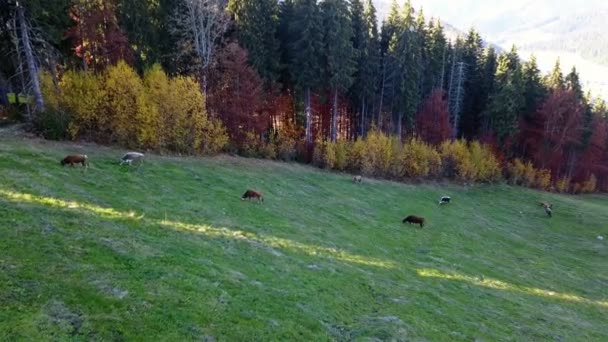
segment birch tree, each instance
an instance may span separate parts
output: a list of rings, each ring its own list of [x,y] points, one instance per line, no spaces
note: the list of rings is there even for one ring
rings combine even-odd
[[[175,18],[175,33],[179,36],[182,52],[192,52],[196,57],[196,61],[202,75],[203,85],[203,91],[207,93],[207,73],[215,55],[218,44],[228,28],[229,22],[229,18],[226,12],[227,0],[181,0]]]

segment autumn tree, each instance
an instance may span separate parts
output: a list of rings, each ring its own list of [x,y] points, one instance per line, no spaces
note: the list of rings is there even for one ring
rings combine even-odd
[[[421,109],[418,113],[416,119],[416,130],[422,139],[431,144],[437,145],[446,140],[450,137],[452,130],[449,119],[449,111],[444,91],[440,89],[436,89],[424,102]]]
[[[71,11],[72,19],[77,24],[68,31],[68,35],[74,43],[74,50],[77,56],[82,60],[82,64],[85,71],[90,67],[99,72],[109,65],[115,65],[119,60],[131,61],[132,57],[131,50],[126,36],[118,24],[118,20],[115,12],[116,6],[115,1],[97,1],[79,0],[74,2]]]

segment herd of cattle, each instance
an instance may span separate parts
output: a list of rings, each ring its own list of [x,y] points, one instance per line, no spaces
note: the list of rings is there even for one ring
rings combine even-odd
[[[72,166],[80,164],[87,169],[89,164],[87,155],[68,155],[59,162],[63,166],[68,165]],[[127,152],[119,160],[120,165],[126,164],[131,165],[137,163],[139,168],[143,163],[144,154],[139,152]],[[248,190],[242,195],[241,200],[252,200],[254,199],[263,202],[264,200],[263,196],[260,192],[253,190]],[[424,228],[425,218],[413,215],[410,215],[403,219],[402,223],[416,224]],[[540,202],[540,206],[544,208],[546,214],[550,217],[552,217],[552,211],[553,207],[551,203],[545,201]],[[442,196],[439,201],[439,205],[449,204],[451,201],[451,197],[447,196]],[[353,183],[362,183],[362,176],[358,175],[353,177]]]

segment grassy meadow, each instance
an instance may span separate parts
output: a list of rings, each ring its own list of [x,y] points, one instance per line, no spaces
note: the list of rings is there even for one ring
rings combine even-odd
[[[361,184],[353,184],[349,175],[328,172],[301,165],[220,156],[213,158],[167,157],[150,155],[139,170],[117,165],[123,149],[43,141],[3,132],[0,139],[0,340],[272,341],[376,340],[431,341],[608,341],[608,241],[597,240],[598,235],[608,236],[608,198],[600,195],[575,197],[543,193],[510,186],[411,185],[367,179]],[[90,169],[60,167],[59,160],[67,153],[84,153],[90,157]],[[240,201],[240,195],[249,187],[265,193],[264,203]],[[425,228],[400,223],[410,213],[427,218]],[[554,202],[554,218],[548,218],[536,202],[543,200]],[[443,194],[451,195],[454,203],[439,208],[436,200]]]

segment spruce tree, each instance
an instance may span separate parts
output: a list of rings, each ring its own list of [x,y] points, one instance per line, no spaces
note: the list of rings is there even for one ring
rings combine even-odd
[[[290,60],[294,54],[291,50],[292,46],[292,37],[290,33],[290,27],[291,23],[294,19],[294,0],[283,0],[279,6],[279,13],[278,36],[280,47],[280,62],[278,82],[286,89],[292,89],[294,82],[289,72]]]
[[[356,53],[353,47],[352,42],[353,33],[349,15],[348,5],[346,0],[326,0],[321,3],[324,33],[324,44],[325,70],[327,81],[331,91],[332,107],[331,134],[331,141],[337,141],[337,125],[339,102],[339,95],[349,89],[353,81],[353,75],[355,71],[355,61]]]
[[[393,111],[396,115],[395,132],[401,138],[404,121],[408,127],[412,127],[414,122],[414,117],[420,102],[420,76],[421,72],[420,63],[420,40],[415,29],[414,11],[409,0],[405,4],[402,10],[402,19],[399,28],[398,35],[394,36],[389,53],[393,55],[397,63],[398,76],[396,82],[394,106]]]
[[[369,32],[368,36],[369,40],[368,49],[368,55],[367,68],[370,73],[368,76],[368,83],[366,89],[369,99],[366,110],[371,115],[366,115],[371,120],[374,114],[374,109],[375,103],[373,100],[379,83],[381,72],[381,60],[380,41],[376,11],[372,0],[367,0],[364,14],[367,27]],[[365,119],[364,121],[363,131],[365,128]],[[366,132],[362,131],[362,135]]]
[[[440,20],[431,20],[428,28],[429,36],[427,41],[428,61],[428,83],[432,89],[438,88],[443,89],[445,85],[445,81],[447,78],[446,74],[447,70],[448,45]]]
[[[490,123],[490,118],[486,115],[486,110],[490,96],[493,92],[495,87],[495,80],[497,68],[497,62],[498,64],[496,53],[494,48],[491,47],[486,49],[481,61],[481,72],[480,87],[478,103],[479,108],[482,119],[481,120],[481,132],[484,134],[488,132]]]
[[[548,88],[552,90],[561,90],[565,89],[565,83],[563,75],[561,68],[561,63],[559,58],[558,58],[552,70],[545,80],[545,83]]]
[[[291,37],[292,44],[290,49],[293,53],[290,57],[290,75],[304,95],[305,123],[305,136],[308,143],[312,143],[312,121],[311,92],[319,83],[322,73],[321,55],[323,54],[323,36],[322,23],[319,8],[315,0],[295,0],[293,21],[289,24],[289,33]]]
[[[526,119],[531,119],[537,111],[539,106],[547,95],[546,87],[543,84],[541,75],[538,67],[536,58],[535,56],[531,56],[530,60],[523,64],[523,79],[525,99],[525,103],[524,114]]]
[[[495,90],[491,96],[486,115],[490,118],[491,127],[500,143],[504,143],[508,138],[514,136],[517,132],[519,116],[525,105],[525,100],[523,91],[521,70],[519,67],[519,62],[514,60],[514,55],[511,53],[501,55],[498,60],[498,66],[496,74],[496,85]]]
[[[464,88],[465,92],[462,111],[462,118],[460,126],[462,134],[466,137],[471,138],[477,136],[480,125],[480,118],[483,105],[480,101],[482,97],[482,88],[481,84],[483,64],[482,65],[483,47],[483,42],[477,30],[471,29],[468,33],[464,40],[464,44],[462,54],[462,61],[465,65],[466,69],[466,75]]]
[[[268,86],[272,85],[278,77],[279,69],[280,65],[279,42],[276,34],[279,22],[278,20],[279,8],[276,0],[231,0],[227,8],[232,14],[235,20],[240,44],[249,51],[249,62],[262,78]]]

